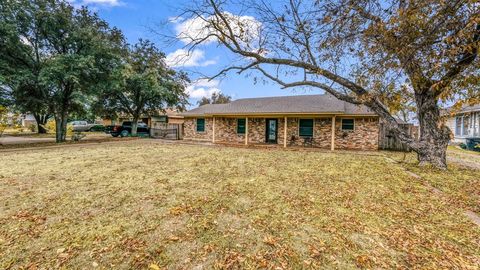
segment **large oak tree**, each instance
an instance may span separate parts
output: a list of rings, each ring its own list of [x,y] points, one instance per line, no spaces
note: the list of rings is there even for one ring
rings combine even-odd
[[[50,114],[54,116],[56,124],[56,142],[62,142],[66,140],[66,130],[69,114],[81,107],[86,95],[94,94],[97,88],[106,81],[110,73],[120,61],[118,56],[123,44],[123,36],[119,30],[110,28],[108,24],[85,7],[76,9],[69,2],[62,0],[20,0],[0,2],[0,10],[1,15],[0,22],[0,71],[2,75],[0,83],[8,85],[12,90],[12,95],[17,106],[24,110],[28,110],[38,115]],[[43,123],[43,119],[36,118],[38,122]]]
[[[187,103],[188,96],[185,91],[186,85],[188,78],[185,73],[176,71],[168,67],[165,62],[165,54],[160,51],[153,43],[147,40],[140,40],[137,44],[128,47],[123,57],[123,63],[109,79],[109,82],[103,90],[99,100],[95,107],[100,109],[100,112],[108,115],[123,114],[129,115],[133,118],[131,135],[136,136],[138,121],[142,115],[154,115],[166,110],[168,108],[173,108],[184,110]]]
[[[401,141],[407,144],[417,153],[420,164],[431,164],[440,168],[446,168],[446,150],[451,133],[442,120],[440,112],[442,102],[459,100],[463,102],[478,96],[479,70],[478,50],[480,37],[480,13],[478,1],[458,0],[449,1],[433,0],[416,1],[400,0],[377,1],[371,0],[342,0],[326,1],[282,0],[273,2],[260,0],[232,1],[227,0],[203,0],[184,7],[177,21],[189,27],[177,27],[184,30],[176,36],[190,49],[205,43],[216,42],[237,55],[239,59],[223,69],[218,76],[234,71],[241,73],[248,70],[285,87],[305,87],[324,90],[342,100],[356,104],[364,104],[380,116]],[[400,128],[391,109],[400,107],[395,102],[407,102],[413,104],[420,126],[420,138],[416,140]]]
[[[33,114],[36,120],[39,133],[46,133],[44,125],[49,117],[49,109],[45,101],[47,92],[45,88],[39,83],[39,76],[45,60],[39,22],[42,15],[40,11],[41,1],[5,1],[0,4],[0,83],[4,85],[3,89],[9,93],[10,98],[14,98],[15,108],[23,112],[29,112]]]

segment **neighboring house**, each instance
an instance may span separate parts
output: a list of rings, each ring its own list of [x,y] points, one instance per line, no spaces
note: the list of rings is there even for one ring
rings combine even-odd
[[[37,124],[36,120],[33,114],[27,113],[29,114],[24,114],[21,116],[22,126],[25,127],[29,128],[30,127],[33,125],[34,126],[38,125]]]
[[[322,95],[310,95],[240,99],[227,104],[208,104],[181,114],[185,117],[184,128],[184,139],[191,140],[210,141],[214,143],[243,144],[278,144],[284,147],[310,145],[321,148],[330,149],[344,149],[377,150],[379,146],[379,117],[365,106],[358,106],[339,100],[331,95],[326,94]]]
[[[448,127],[452,130],[453,134],[453,143],[466,143],[467,138],[480,138],[480,104],[472,106],[464,106],[459,110],[453,113],[450,113],[450,117],[447,119],[447,123]]]
[[[183,116],[176,110],[171,109],[167,109],[165,113],[159,112],[158,114],[151,116],[146,115],[142,116],[139,120],[145,123],[152,128],[158,128],[162,126],[166,123],[170,124],[181,125],[183,124]],[[128,121],[132,121],[132,117],[126,115],[122,116],[122,115],[115,119],[109,119],[107,118],[103,119],[103,124],[107,126],[110,125],[119,125],[123,123],[121,122]]]

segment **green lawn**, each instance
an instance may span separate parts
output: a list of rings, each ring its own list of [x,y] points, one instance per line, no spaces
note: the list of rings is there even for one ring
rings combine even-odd
[[[402,164],[391,163],[380,153],[376,156],[348,153],[311,152],[180,145],[167,145],[142,140],[108,145],[70,147],[14,153],[1,153],[0,178],[0,268],[88,268],[217,269],[299,269],[412,268],[431,269],[452,268],[478,269],[480,265],[480,228],[464,216],[464,208],[479,210],[471,195],[464,197],[459,195],[480,190],[478,170],[463,169],[454,165],[447,172],[419,169],[410,163]],[[419,180],[408,174],[403,167],[413,170],[446,192],[444,197],[435,195]]]

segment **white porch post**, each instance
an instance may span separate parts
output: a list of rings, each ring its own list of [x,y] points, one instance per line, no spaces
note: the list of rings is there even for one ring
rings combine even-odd
[[[217,118],[213,117],[213,121],[212,130],[213,130],[212,135],[212,143],[215,143],[215,129],[216,119]]]
[[[245,145],[248,145],[248,131],[249,133],[248,128],[248,124],[249,120],[247,116],[246,118],[245,123]]]
[[[331,151],[334,151],[335,149],[335,122],[336,118],[335,120],[335,114],[332,118],[332,124],[331,141]]]
[[[287,146],[287,118],[285,115],[284,120],[284,148],[288,147]]]

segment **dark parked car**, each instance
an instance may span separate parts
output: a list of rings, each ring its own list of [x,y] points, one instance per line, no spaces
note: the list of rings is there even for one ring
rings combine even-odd
[[[125,121],[127,122],[123,122],[121,126],[115,125],[111,126],[107,126],[105,129],[105,133],[110,134],[114,137],[119,137],[117,136],[126,137],[130,135],[131,135],[132,129],[132,122],[130,121]],[[138,122],[137,127],[137,135],[149,135],[149,129],[148,125],[142,122]]]

